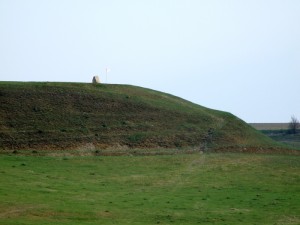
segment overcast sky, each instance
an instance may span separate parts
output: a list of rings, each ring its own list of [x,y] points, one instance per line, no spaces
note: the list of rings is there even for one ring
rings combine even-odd
[[[300,119],[300,0],[294,0],[25,0],[0,0],[0,81],[48,81],[91,82],[93,75],[99,75],[102,82],[136,85],[170,93],[210,108],[231,112],[247,122],[288,122],[292,114]],[[105,67],[111,68],[106,80]]]

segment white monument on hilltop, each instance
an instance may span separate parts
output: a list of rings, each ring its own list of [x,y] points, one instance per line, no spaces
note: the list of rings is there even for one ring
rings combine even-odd
[[[92,80],[92,83],[100,83],[100,79],[99,76],[94,76]]]

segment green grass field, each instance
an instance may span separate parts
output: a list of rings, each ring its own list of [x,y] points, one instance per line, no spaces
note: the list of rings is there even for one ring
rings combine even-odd
[[[279,224],[300,224],[300,156],[249,154],[183,154],[164,156],[138,156],[98,157],[58,156],[54,157],[44,156],[12,156],[4,155],[0,156],[0,224],[10,225],[15,224],[73,224],[123,224],[259,224],[270,225]]]

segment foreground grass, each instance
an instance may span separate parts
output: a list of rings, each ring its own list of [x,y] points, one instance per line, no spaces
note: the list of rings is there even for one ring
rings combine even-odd
[[[0,224],[148,224],[275,224],[300,224],[300,158],[296,156],[229,154],[193,154],[191,155],[156,156],[131,157],[127,156],[113,157],[46,157],[18,156],[0,156]]]

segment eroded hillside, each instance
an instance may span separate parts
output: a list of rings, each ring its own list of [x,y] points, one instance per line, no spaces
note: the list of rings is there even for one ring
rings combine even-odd
[[[126,85],[67,83],[48,83],[0,82],[0,149],[72,149],[87,146],[92,146],[97,149],[103,149],[116,146],[124,146],[128,148],[155,148],[159,147],[168,148],[194,147],[204,149],[258,148],[275,145],[272,141],[236,117],[229,113],[209,109],[192,103],[174,96],[148,89]]]

